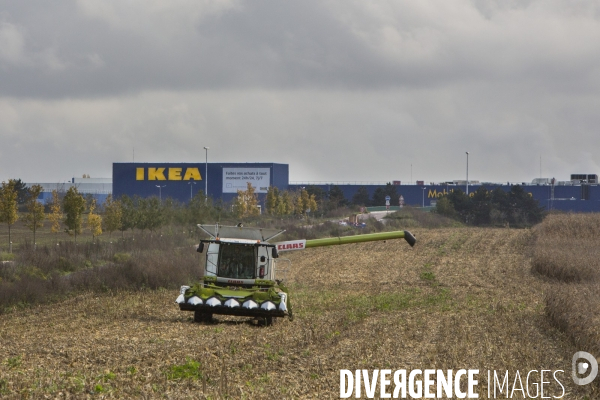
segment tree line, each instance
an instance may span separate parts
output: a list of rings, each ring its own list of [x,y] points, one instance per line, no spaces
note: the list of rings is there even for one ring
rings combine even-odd
[[[131,197],[124,195],[115,200],[110,194],[102,204],[97,204],[95,199],[89,194],[86,198],[74,185],[65,192],[53,190],[51,198],[45,206],[38,199],[43,189],[39,184],[23,189],[19,180],[11,180],[2,183],[0,191],[0,223],[7,223],[10,243],[12,243],[11,228],[21,217],[33,233],[33,243],[36,244],[36,231],[43,226],[45,221],[50,222],[50,232],[57,234],[64,231],[76,240],[87,229],[92,235],[92,240],[104,233],[112,234],[120,231],[123,237],[126,231],[155,232],[165,226],[189,227],[190,231],[195,231],[196,224],[211,221],[234,220],[239,221],[259,215],[258,197],[250,183],[245,191],[238,190],[237,196],[231,203],[215,202],[200,191],[187,203],[181,203],[171,198],[162,201],[155,197],[144,198],[137,196]],[[265,214],[275,216],[302,216],[318,211],[318,206],[314,196],[303,189],[299,191],[280,191],[276,188],[269,188],[266,201]],[[24,190],[23,201],[19,202],[19,194]],[[19,208],[25,210],[19,214]]]
[[[458,188],[437,199],[436,212],[440,214],[460,221],[468,225],[497,225],[519,227],[530,226],[541,222],[545,214],[544,208],[540,206],[539,202],[535,199],[520,186],[515,184],[508,192],[499,187],[490,191],[482,186],[468,196]]]
[[[76,240],[85,228],[90,231],[93,240],[105,232],[112,236],[113,232],[141,231],[156,232],[164,226],[174,225],[189,228],[192,232],[198,223],[235,219],[239,222],[259,215],[258,198],[253,187],[249,183],[246,190],[238,190],[237,196],[231,203],[215,202],[200,191],[187,203],[183,204],[169,198],[162,201],[155,197],[123,196],[114,200],[110,194],[102,204],[98,204],[90,194],[87,198],[73,185],[66,192],[52,191],[52,198],[45,206],[37,200],[44,188],[36,184],[28,188],[19,180],[10,180],[2,183],[0,190],[0,222],[8,225],[8,239],[11,244],[11,227],[22,217],[26,226],[33,231],[33,243],[36,243],[36,232],[48,219],[52,233],[66,232]],[[490,191],[482,187],[468,196],[458,189],[437,199],[436,212],[470,225],[495,225],[528,226],[541,222],[545,211],[521,186],[513,186],[508,193],[499,188]],[[347,206],[385,205],[385,196],[390,196],[393,201],[398,198],[396,187],[389,182],[385,187],[378,187],[371,198],[365,186],[360,186],[350,201],[345,198],[343,192],[338,186],[332,185],[328,192],[316,186],[308,186],[296,191],[280,190],[275,187],[269,187],[266,197],[264,214],[279,217],[292,217],[321,216]]]

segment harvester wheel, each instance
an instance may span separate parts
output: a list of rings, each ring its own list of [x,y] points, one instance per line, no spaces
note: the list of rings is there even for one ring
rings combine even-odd
[[[200,323],[203,322],[210,322],[212,319],[212,314],[204,312],[198,311],[194,311],[194,322]]]
[[[272,326],[274,321],[274,320],[272,316],[266,316],[268,317],[264,317],[264,322],[265,326]]]

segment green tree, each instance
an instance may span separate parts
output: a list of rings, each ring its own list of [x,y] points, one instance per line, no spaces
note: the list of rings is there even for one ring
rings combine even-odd
[[[15,185],[15,189],[17,193],[17,201],[18,205],[25,204],[27,201],[29,194],[28,188],[27,187],[25,183],[20,179],[16,179],[15,181],[14,179]]]
[[[386,196],[390,196],[390,205],[397,205],[399,197],[397,193],[396,186],[389,182],[383,187],[379,187],[374,191],[372,204],[375,206],[386,206],[386,199],[385,201]]]
[[[133,235],[134,228],[138,227],[140,217],[140,213],[138,209],[137,204],[139,197],[135,196],[132,198],[124,194],[120,199],[122,212],[121,225],[118,229],[122,232],[122,236],[124,236],[124,232],[131,229]]]
[[[43,227],[43,222],[45,218],[44,205],[38,201],[38,198],[41,193],[43,189],[40,185],[34,185],[28,189],[29,196],[26,201],[27,214],[25,215],[24,219],[26,222],[26,226],[33,231],[33,237],[34,249],[36,242],[36,232],[37,228]]]
[[[491,214],[494,207],[491,200],[491,193],[487,189],[483,187],[479,187],[473,194],[471,198],[472,208],[472,214],[473,218],[472,223],[475,225],[489,225],[491,222]]]
[[[2,181],[2,186],[0,190],[0,223],[5,223],[8,225],[9,241],[9,249],[12,250],[11,231],[11,227],[19,218],[17,206],[17,192],[16,187],[17,181],[11,179],[7,182]]]
[[[113,232],[120,229],[122,225],[122,215],[123,215],[121,202],[118,200],[113,200],[112,195],[109,194],[106,199],[103,206],[104,208],[104,219],[103,217],[104,228],[109,234],[109,238],[111,238]]]
[[[352,200],[352,204],[359,206],[369,206],[370,204],[370,197],[366,187],[364,186],[360,186],[357,190],[357,191],[353,196]]]
[[[69,235],[74,236],[76,242],[77,235],[81,233],[82,225],[82,214],[85,210],[85,206],[86,202],[83,196],[80,194],[75,186],[71,186],[63,199],[63,208],[66,215],[64,222],[67,228],[66,230]]]
[[[469,224],[473,221],[472,212],[472,207],[471,198],[459,189],[455,189],[448,194],[447,197],[452,204],[457,214],[458,219],[462,222]]]
[[[436,211],[440,214],[455,218],[465,223],[473,225],[507,224],[511,226],[529,226],[541,222],[545,214],[544,210],[535,199],[520,186],[515,184],[508,193],[499,187],[490,192],[482,186],[468,196],[459,189],[452,190],[449,194],[438,199]]]
[[[527,226],[536,224],[542,221],[545,214],[544,208],[540,206],[538,201],[536,200],[519,185],[511,186],[511,189],[508,193],[508,199],[506,205],[507,222],[515,226]]]
[[[176,216],[182,207],[180,203],[172,198],[168,197],[160,206],[161,212],[161,217],[162,221],[161,226],[171,227],[176,219]]]
[[[164,207],[156,196],[145,199],[145,206],[143,210],[143,219],[145,223],[145,227],[152,232],[156,231],[162,227],[165,221],[164,214]]]
[[[456,218],[457,214],[453,206],[453,205],[446,195],[442,196],[437,199],[436,209],[436,212],[441,215],[451,218]]]
[[[192,228],[195,228],[197,224],[207,223],[210,217],[211,217],[213,208],[212,203],[212,199],[207,200],[205,196],[203,191],[199,191],[192,199],[187,205],[187,216],[186,221],[190,224]]]
[[[148,227],[149,223],[148,219],[150,214],[148,211],[148,207],[149,207],[147,198],[136,198],[135,201],[135,205],[137,212],[138,217],[136,223],[135,227],[140,230],[143,234]]]
[[[347,205],[347,200],[346,200],[343,192],[337,185],[333,185],[330,189],[328,195],[328,210],[333,210]]]

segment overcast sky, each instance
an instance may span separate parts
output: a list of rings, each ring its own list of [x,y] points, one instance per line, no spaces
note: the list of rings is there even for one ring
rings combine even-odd
[[[209,162],[273,162],[289,164],[291,181],[417,181],[435,182],[466,178],[466,154],[469,150],[469,179],[484,181],[530,181],[540,175],[566,181],[571,173],[600,173],[600,3],[596,0],[401,1],[303,0],[299,1],[225,0],[34,0],[20,1],[0,0],[0,179],[20,178],[27,182],[56,182],[88,174],[92,177],[112,177],[112,162],[191,162],[204,162],[207,145]]]

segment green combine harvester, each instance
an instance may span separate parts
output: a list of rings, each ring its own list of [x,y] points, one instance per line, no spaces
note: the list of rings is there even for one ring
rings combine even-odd
[[[298,240],[270,243],[268,242],[285,231],[274,229],[250,228],[237,226],[197,225],[211,238],[200,241],[197,251],[205,254],[206,262],[202,281],[192,286],[182,286],[176,301],[182,311],[194,311],[194,322],[211,321],[214,314],[245,316],[263,320],[266,325],[271,325],[276,317],[287,317],[292,321],[293,315],[288,290],[284,283],[284,275],[291,264],[289,260],[279,258],[279,252],[299,250],[315,247],[404,238],[412,247],[417,241],[409,231],[399,231],[309,240]]]

